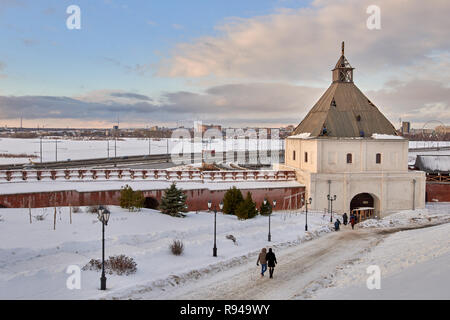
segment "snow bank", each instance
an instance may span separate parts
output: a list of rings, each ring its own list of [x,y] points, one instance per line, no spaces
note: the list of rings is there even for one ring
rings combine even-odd
[[[438,203],[434,204],[427,204],[426,209],[410,210],[406,210],[392,214],[382,219],[368,219],[358,224],[358,228],[378,228],[401,227],[422,224],[450,222],[450,205],[445,203]]]
[[[450,224],[444,224],[439,226],[396,233],[388,237],[372,250],[361,256],[358,260],[344,266],[334,276],[329,288],[318,290],[315,298],[322,299],[429,299],[450,299],[450,291],[448,287],[450,280],[448,269],[450,262],[450,243],[448,235],[450,234]],[[368,276],[366,270],[369,265],[375,265],[379,267],[381,272],[381,289],[368,290],[366,283]]]

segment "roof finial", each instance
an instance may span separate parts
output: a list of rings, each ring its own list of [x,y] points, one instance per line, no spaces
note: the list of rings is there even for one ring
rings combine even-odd
[[[342,41],[342,55],[344,55],[344,41]]]

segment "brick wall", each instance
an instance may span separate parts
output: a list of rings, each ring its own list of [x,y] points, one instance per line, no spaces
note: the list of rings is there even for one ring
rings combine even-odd
[[[28,208],[29,204],[33,208],[57,206],[82,206],[97,205],[101,204],[106,205],[119,205],[120,190],[81,192],[70,190],[72,191],[45,192],[35,193],[27,193],[7,195],[0,195],[0,207],[15,208]],[[266,196],[271,200],[277,200],[276,210],[283,209],[284,198],[304,191],[304,187],[290,187],[286,188],[241,189],[245,198],[248,191],[252,193],[252,198],[259,206]],[[208,200],[212,200],[213,206],[217,206],[222,200],[226,190],[195,189],[186,191],[189,210],[206,210]],[[153,190],[151,191],[143,191],[145,197],[153,197],[159,202],[164,192],[163,190]]]
[[[433,183],[427,182],[426,185],[426,201],[428,202],[432,202],[437,200],[439,202],[450,202],[450,183]]]

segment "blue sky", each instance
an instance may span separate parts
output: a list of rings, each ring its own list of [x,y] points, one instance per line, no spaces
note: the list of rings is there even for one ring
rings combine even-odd
[[[119,114],[126,126],[141,127],[157,124],[173,126],[177,121],[204,121],[236,126],[256,125],[275,126],[299,123],[330,83],[332,69],[339,57],[341,40],[346,42],[346,56],[355,69],[354,81],[393,123],[397,124],[399,118],[411,121],[414,128],[434,118],[450,123],[450,21],[447,17],[450,7],[450,2],[443,0],[428,1],[425,11],[421,0],[403,1],[377,0],[381,15],[381,27],[375,30],[367,28],[367,8],[375,3],[370,0],[239,0],[218,1],[214,0],[165,1],[123,0],[0,0],[0,125],[14,126],[22,116],[26,126],[48,125],[57,127],[61,123],[82,127],[110,127]],[[81,8],[81,30],[66,29],[67,7],[75,4]]]
[[[169,91],[183,89],[186,85],[184,79],[165,79],[161,77],[154,77],[156,63],[164,56],[179,42],[186,41],[205,35],[212,35],[216,33],[215,26],[230,17],[239,17],[244,18],[271,13],[281,5],[285,7],[297,7],[304,4],[300,1],[240,0],[218,1],[194,0],[187,1],[95,0],[62,1],[58,0],[40,0],[38,1],[17,1],[17,5],[10,5],[1,15],[0,39],[8,46],[2,46],[1,59],[6,61],[6,71],[14,71],[14,76],[2,83],[1,90],[2,94],[23,95],[72,95],[92,90],[107,88],[140,91],[149,94],[156,94],[162,90]],[[81,8],[81,30],[67,30],[66,25],[66,8],[74,3]]]

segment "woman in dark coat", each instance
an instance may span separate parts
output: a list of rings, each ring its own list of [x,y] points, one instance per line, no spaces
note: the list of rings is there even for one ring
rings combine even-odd
[[[274,269],[277,262],[275,254],[272,252],[272,248],[269,248],[269,252],[267,253],[266,258],[269,270],[270,278],[273,278]]]

